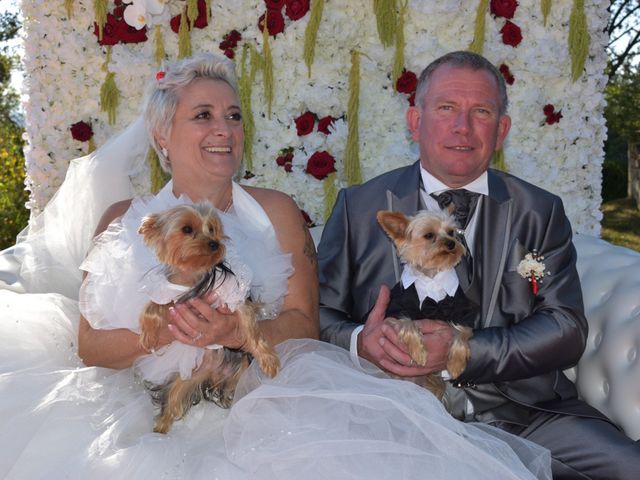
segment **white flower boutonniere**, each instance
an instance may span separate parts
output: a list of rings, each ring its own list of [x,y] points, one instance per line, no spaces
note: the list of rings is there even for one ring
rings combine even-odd
[[[530,282],[532,293],[537,296],[539,288],[539,284],[542,283],[544,276],[549,275],[549,271],[545,271],[545,264],[541,261],[545,258],[539,255],[535,249],[532,253],[527,253],[522,261],[518,264],[517,271],[521,276]]]

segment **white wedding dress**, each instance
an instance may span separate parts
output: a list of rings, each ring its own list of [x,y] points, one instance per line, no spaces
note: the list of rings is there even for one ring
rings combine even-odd
[[[489,426],[461,423],[450,417],[432,394],[409,382],[391,379],[371,365],[355,366],[346,350],[314,340],[289,340],[277,346],[283,368],[274,379],[266,378],[254,364],[241,378],[232,408],[227,411],[205,401],[197,405],[165,435],[152,432],[155,410],[134,369],[118,370],[84,367],[77,356],[78,294],[82,276],[78,268],[86,255],[99,214],[112,202],[135,195],[136,178],[143,170],[136,160],[144,157],[144,147],[136,144],[144,135],[139,121],[92,155],[74,161],[61,189],[14,250],[21,264],[20,287],[0,290],[0,478],[11,479],[342,479],[520,479],[551,478],[548,451]],[[234,192],[237,220],[253,225],[246,231],[262,240],[274,232],[264,213],[244,206]]]

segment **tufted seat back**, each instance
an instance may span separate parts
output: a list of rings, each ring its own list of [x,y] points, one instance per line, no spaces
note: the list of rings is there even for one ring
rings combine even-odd
[[[585,351],[578,365],[566,373],[575,381],[582,398],[605,414],[624,429],[628,436],[635,440],[640,439],[640,253],[613,245],[595,237],[586,235],[575,235],[574,240],[578,255],[577,266],[582,286],[586,315],[589,325],[589,333]]]

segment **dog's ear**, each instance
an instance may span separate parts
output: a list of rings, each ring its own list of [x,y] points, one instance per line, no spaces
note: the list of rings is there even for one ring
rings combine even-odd
[[[141,222],[138,232],[143,238],[144,242],[148,245],[154,245],[160,236],[160,216],[156,214],[152,214],[144,217]]]
[[[383,229],[396,244],[400,242],[406,238],[406,230],[410,219],[400,212],[386,211],[379,211],[377,214],[377,220]]]

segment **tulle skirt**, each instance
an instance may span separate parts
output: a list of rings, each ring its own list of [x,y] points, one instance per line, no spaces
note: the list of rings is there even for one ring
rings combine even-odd
[[[372,366],[356,367],[345,350],[313,340],[290,340],[278,346],[283,368],[273,380],[264,376],[254,365],[242,376],[232,408],[226,411],[206,401],[196,406],[165,435],[152,433],[155,412],[147,393],[129,369],[119,371],[84,367],[76,354],[78,303],[58,294],[20,294],[0,290],[0,417],[0,477],[10,479],[246,479],[396,479],[400,478],[463,479],[520,479],[551,478],[548,451],[489,426],[461,423],[450,417],[431,393],[406,381],[390,379]]]

